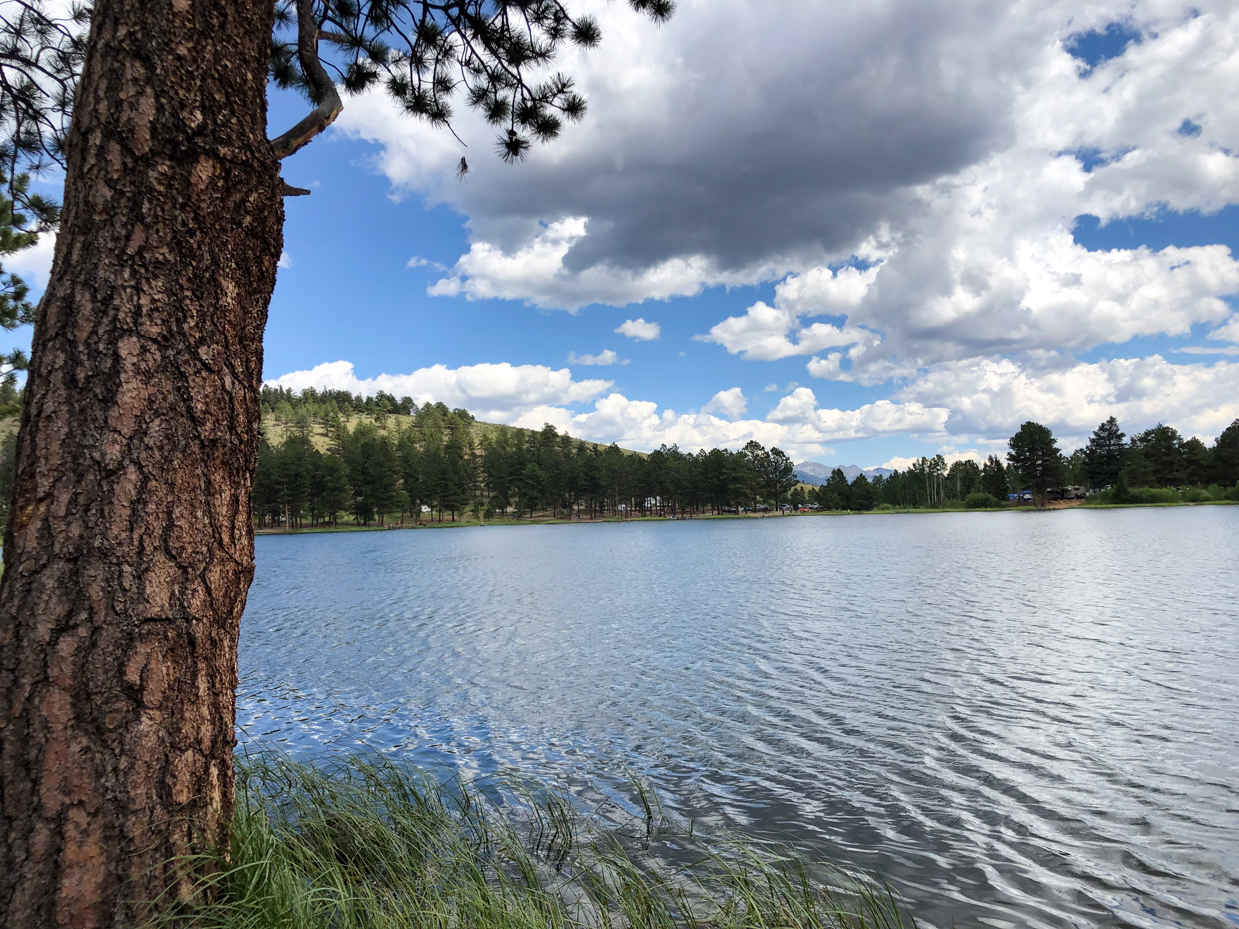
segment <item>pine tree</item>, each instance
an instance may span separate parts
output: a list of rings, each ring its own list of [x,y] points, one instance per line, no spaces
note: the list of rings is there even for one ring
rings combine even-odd
[[[865,474],[861,473],[855,478],[850,486],[849,497],[850,509],[864,512],[874,509],[874,495],[873,486]]]
[[[1228,487],[1239,485],[1239,419],[1236,419],[1218,436],[1211,450],[1211,454],[1213,474],[1212,479],[1220,485]]]
[[[1008,442],[1009,452],[1007,457],[1012,467],[1028,485],[1039,505],[1044,505],[1046,493],[1050,488],[1061,484],[1063,472],[1063,459],[1050,429],[1040,424],[1031,421],[1023,423],[1019,431]]]
[[[1184,482],[1182,438],[1177,430],[1160,423],[1154,427],[1134,437],[1131,446],[1135,465],[1132,477],[1136,486],[1147,485],[1162,487],[1177,486]]]
[[[1000,500],[1007,500],[1009,493],[1009,480],[1004,466],[1001,460],[995,455],[989,455],[982,469],[980,483],[982,492],[989,494]]]
[[[1092,434],[1084,452],[1086,478],[1090,486],[1096,489],[1112,486],[1127,463],[1128,447],[1125,441],[1125,436],[1115,417],[1111,416],[1106,421],[1102,422]]]

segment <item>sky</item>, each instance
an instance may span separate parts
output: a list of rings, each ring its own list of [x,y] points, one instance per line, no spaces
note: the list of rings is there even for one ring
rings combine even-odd
[[[495,156],[494,130],[460,105],[452,134],[399,114],[383,96],[349,97],[335,127],[283,164],[284,179],[313,193],[286,201],[285,245],[264,344],[266,378],[277,385],[388,392],[469,409],[480,419],[537,428],[547,421],[578,437],[632,448],[741,446],[751,438],[825,465],[896,466],[935,452],[953,459],[1005,451],[1006,439],[1027,419],[1050,425],[1065,450],[1080,446],[1100,421],[1114,414],[1129,434],[1163,422],[1209,441],[1239,416],[1239,11],[1235,3],[894,0],[861,4],[810,0],[681,0],[672,21],[657,27],[620,2],[574,0],[573,9],[597,14],[604,33],[599,48],[562,54],[556,67],[574,75],[590,106],[586,119],[514,166]],[[305,114],[304,100],[273,91],[269,115],[273,136]],[[8,262],[40,283],[46,279],[50,242]],[[462,181],[454,171],[463,154],[472,168]]]

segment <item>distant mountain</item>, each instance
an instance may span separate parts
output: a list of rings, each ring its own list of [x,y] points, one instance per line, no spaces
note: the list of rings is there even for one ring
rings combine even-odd
[[[801,482],[813,485],[820,485],[825,482],[834,468],[819,462],[806,461],[795,465],[797,476]],[[891,469],[877,468],[863,469],[855,465],[839,467],[849,481],[853,481],[857,475],[864,473],[868,479],[872,480],[876,475],[887,476],[893,473]]]

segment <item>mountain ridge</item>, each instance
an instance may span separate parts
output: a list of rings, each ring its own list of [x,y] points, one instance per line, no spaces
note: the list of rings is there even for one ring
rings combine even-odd
[[[831,472],[837,467],[841,470],[850,483],[862,472],[870,480],[879,475],[885,477],[893,473],[891,469],[879,467],[863,469],[853,464],[845,466],[829,466],[818,462],[807,461],[795,464],[796,475],[802,483],[818,486],[826,482]]]

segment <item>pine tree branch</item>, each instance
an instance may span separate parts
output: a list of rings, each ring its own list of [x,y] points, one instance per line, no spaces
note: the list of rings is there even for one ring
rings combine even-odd
[[[314,110],[289,130],[272,141],[272,146],[277,158],[284,159],[295,153],[324,131],[342,112],[343,107],[334,83],[321,63],[318,54],[319,31],[314,15],[314,0],[297,0],[298,30],[298,56],[302,71],[309,82],[313,93],[319,100]]]

